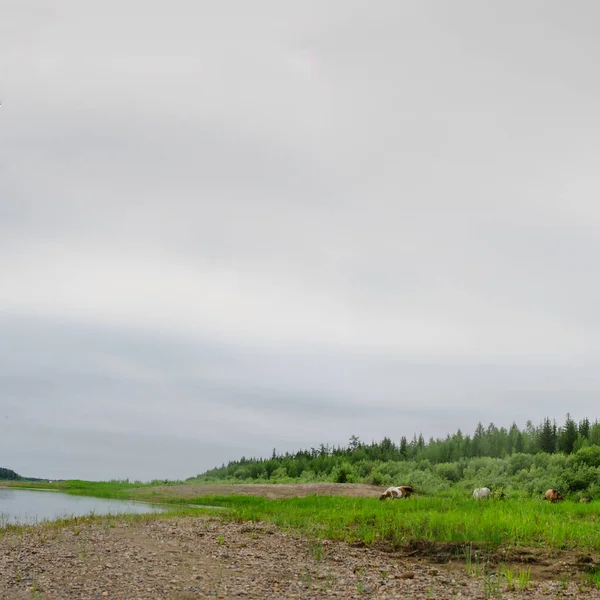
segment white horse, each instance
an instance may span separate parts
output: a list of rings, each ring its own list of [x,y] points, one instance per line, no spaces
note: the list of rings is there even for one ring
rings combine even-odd
[[[407,498],[414,492],[413,488],[410,486],[400,486],[396,487],[391,487],[387,488],[385,492],[380,495],[380,500],[385,500],[386,498],[399,499],[404,497]]]
[[[491,493],[490,489],[486,487],[482,487],[484,488],[477,488],[473,491],[472,496],[472,498],[476,500],[487,499],[490,497]]]

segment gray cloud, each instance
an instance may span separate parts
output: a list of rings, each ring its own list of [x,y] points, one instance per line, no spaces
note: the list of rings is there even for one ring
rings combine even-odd
[[[600,10],[593,2],[509,2],[490,7],[474,1],[405,3],[309,2],[293,7],[265,0],[250,7],[233,0],[209,7],[183,0],[170,4],[108,1],[94,7],[68,0],[48,6],[47,2],[2,3],[0,26],[0,404],[18,432],[0,442],[19,470],[39,473],[55,439],[64,474],[86,462],[72,457],[83,432],[94,432],[95,476],[153,477],[132,446],[127,463],[112,462],[119,452],[100,451],[108,439],[125,449],[127,436],[144,436],[149,456],[164,437],[194,458],[180,464],[192,473],[233,457],[321,443],[343,443],[352,433],[368,438],[415,431],[433,435],[492,419],[499,425],[571,412],[594,417],[600,325],[594,308],[600,300],[594,261],[599,249],[598,85],[593,75],[600,51],[593,26]],[[28,427],[36,431],[40,452],[17,464]]]
[[[55,478],[74,469],[79,477],[185,477],[243,455],[269,455],[273,447],[285,452],[326,443],[345,444],[352,431],[369,439],[411,437],[414,432],[443,436],[450,429],[472,429],[479,420],[500,425],[540,418],[547,414],[561,415],[566,409],[582,417],[600,393],[600,379],[596,364],[578,366],[432,359],[424,360],[319,348],[247,347],[187,338],[162,336],[125,328],[96,328],[82,323],[9,318],[0,320],[4,343],[0,348],[0,392],[3,398],[1,417],[9,434],[0,439],[0,453],[11,460],[22,472],[37,473],[42,466]],[[168,472],[164,455],[154,466],[152,451],[142,461],[137,448],[146,447],[155,439],[157,454],[168,443],[172,470]],[[94,447],[77,449],[72,443],[89,435]],[[132,441],[126,461],[119,454],[129,435]],[[85,458],[93,454],[84,473]]]

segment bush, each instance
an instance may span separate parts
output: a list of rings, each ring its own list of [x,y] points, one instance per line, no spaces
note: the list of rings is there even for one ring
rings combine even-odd
[[[593,445],[593,446],[584,447],[577,451],[573,456],[573,461],[592,467],[600,467],[600,446]]]
[[[520,471],[524,470],[528,470],[532,465],[534,461],[534,456],[529,454],[517,453],[510,456],[508,460],[508,468],[507,470],[510,475],[513,475]]]
[[[372,485],[381,486],[386,485],[386,476],[385,476],[381,473],[377,471],[373,471],[370,478],[370,482]]]
[[[541,496],[547,489],[556,488],[564,494],[569,488],[568,482],[566,478],[566,473],[556,468],[540,468],[533,467],[529,472],[522,472],[524,475],[519,483],[519,489],[523,490],[527,494],[533,496]]]
[[[435,474],[441,478],[454,482],[460,481],[462,474],[458,463],[441,463],[435,466]]]
[[[333,476],[333,481],[339,483],[351,483],[355,482],[353,471],[351,465],[347,463],[343,463],[343,464],[333,470],[332,474]]]
[[[361,478],[365,478],[369,476],[373,470],[375,466],[375,462],[368,460],[362,460],[359,462],[355,463],[353,469],[355,474],[356,474]]]
[[[271,472],[270,480],[274,482],[287,482],[291,479],[288,476],[287,471],[285,467],[280,467]]]
[[[248,469],[244,467],[239,467],[234,473],[234,477],[239,480],[244,480],[250,477],[250,474]]]
[[[451,486],[448,481],[443,479],[430,471],[426,471],[414,470],[407,479],[406,484],[412,486],[417,494],[430,495],[434,495],[440,492],[449,490]]]
[[[564,476],[569,491],[581,491],[585,490],[599,482],[598,469],[583,465],[574,470],[566,472]]]

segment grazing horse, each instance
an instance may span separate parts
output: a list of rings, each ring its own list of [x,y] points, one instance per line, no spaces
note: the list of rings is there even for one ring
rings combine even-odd
[[[564,499],[561,495],[558,490],[554,489],[548,489],[545,494],[544,499],[552,503],[556,503],[556,502],[564,500]]]
[[[473,499],[477,500],[486,499],[490,498],[491,492],[489,488],[485,487],[481,488],[477,488],[473,491],[472,496]]]
[[[380,495],[380,500],[384,500],[387,498],[397,499],[404,498],[409,498],[414,491],[414,489],[410,486],[401,486],[397,487],[390,487],[385,490],[385,492]]]

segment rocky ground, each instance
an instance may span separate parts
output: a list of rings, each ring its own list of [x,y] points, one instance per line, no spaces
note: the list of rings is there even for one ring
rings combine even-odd
[[[271,524],[227,522],[215,517],[141,518],[111,517],[56,525],[43,525],[9,532],[0,537],[0,598],[61,600],[76,599],[187,599],[206,598],[279,599],[348,598],[374,599],[543,598],[600,598],[600,590],[583,586],[571,572],[563,568],[559,557],[542,579],[531,581],[527,589],[508,590],[507,579],[488,575],[483,567],[478,575],[469,575],[463,563],[434,564],[417,552],[389,552],[382,548],[349,547],[346,543],[311,540],[281,531]]]

